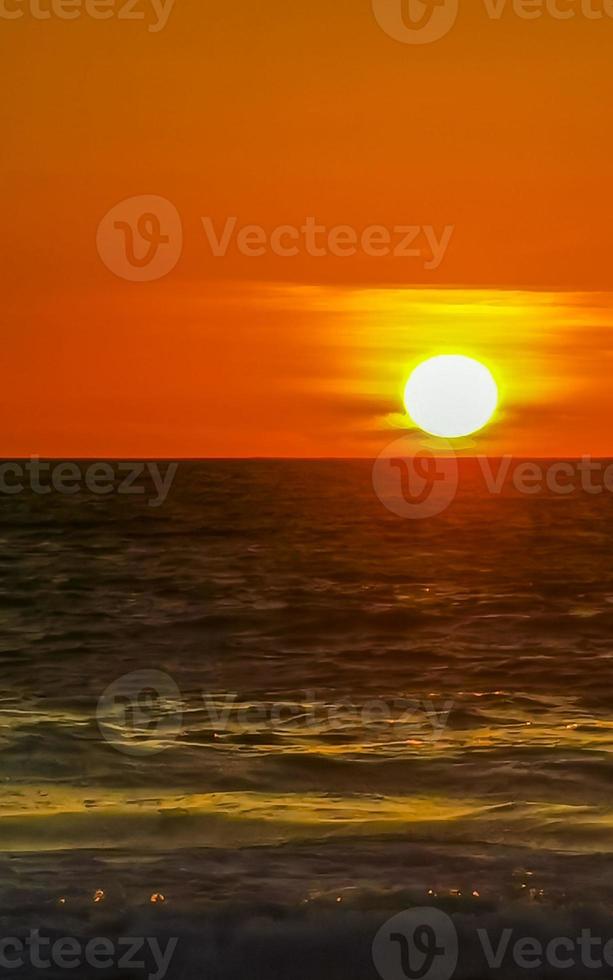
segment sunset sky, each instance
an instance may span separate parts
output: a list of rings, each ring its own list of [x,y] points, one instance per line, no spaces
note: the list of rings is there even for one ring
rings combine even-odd
[[[402,388],[412,366],[434,353],[467,353],[487,362],[501,383],[501,412],[466,451],[528,455],[613,455],[613,348],[611,136],[607,107],[613,94],[613,19],[520,19],[508,8],[499,20],[490,19],[481,0],[465,2],[450,33],[434,44],[406,45],[392,39],[376,24],[370,0],[250,1],[177,0],[162,31],[146,29],[155,18],[149,0],[138,0],[146,20],[36,19],[23,2],[24,17],[0,20],[0,45],[9,96],[1,107],[5,197],[0,245],[3,272],[3,456],[373,456],[402,428]],[[436,269],[422,229],[415,242],[423,256],[337,255],[243,255],[232,242],[225,256],[214,256],[201,219],[209,217],[218,231],[231,215],[244,225],[301,227],[310,215],[326,227],[345,225],[359,236],[370,226],[414,227],[451,235]],[[127,281],[109,269],[97,251],[97,230],[108,211],[127,198],[158,194],[173,204],[182,219],[183,246],[169,275],[151,282]]]

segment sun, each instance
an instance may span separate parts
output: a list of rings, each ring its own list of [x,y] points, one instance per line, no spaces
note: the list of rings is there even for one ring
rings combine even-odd
[[[498,403],[498,388],[491,371],[483,364],[472,358],[461,355],[442,355],[425,360],[414,369],[405,386],[404,401],[406,409],[413,422],[428,434],[445,438],[458,438],[467,436],[480,430],[491,420]]]

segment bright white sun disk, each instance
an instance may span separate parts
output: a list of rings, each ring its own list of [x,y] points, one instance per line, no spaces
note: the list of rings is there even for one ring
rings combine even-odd
[[[477,360],[461,355],[442,355],[425,360],[413,371],[406,385],[404,399],[407,411],[414,423],[428,434],[444,438],[458,438],[470,435],[484,427],[492,418],[498,403],[498,388],[490,370]]]

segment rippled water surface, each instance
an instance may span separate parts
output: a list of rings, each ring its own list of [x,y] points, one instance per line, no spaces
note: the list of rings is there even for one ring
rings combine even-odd
[[[219,921],[244,924],[264,914],[275,950],[287,915],[314,930],[311,907],[340,928],[348,909],[365,916],[442,896],[468,910],[477,902],[528,909],[613,906],[613,699],[613,506],[608,496],[488,497],[465,484],[454,504],[440,517],[406,522],[387,512],[373,492],[367,462],[214,462],[182,464],[166,503],[154,509],[141,496],[38,496],[29,493],[0,499],[1,572],[0,807],[2,906],[10,917],[36,913],[87,924],[98,916],[151,916],[150,894],[165,894],[159,914],[201,927]],[[118,679],[142,671],[162,671],[169,688],[134,705],[121,698],[114,715],[100,719],[99,699]],[[370,977],[370,965],[337,967],[330,952],[328,976]],[[94,889],[105,890],[104,902],[91,905]],[[277,976],[263,965],[258,976]]]

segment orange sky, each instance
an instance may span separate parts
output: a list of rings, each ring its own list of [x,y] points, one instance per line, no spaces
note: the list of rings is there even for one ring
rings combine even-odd
[[[613,19],[523,20],[507,11],[499,21],[489,19],[480,0],[466,2],[451,33],[433,45],[405,45],[392,40],[377,26],[369,0],[237,1],[177,0],[164,29],[152,34],[144,21],[34,18],[23,0],[24,17],[0,21],[0,46],[8,96],[2,106],[3,226],[0,244],[3,279],[3,455],[372,455],[394,434],[406,372],[420,357],[445,350],[481,356],[503,380],[502,412],[475,444],[480,451],[531,454],[613,454],[611,363],[611,125]],[[242,255],[232,246],[225,257],[213,257],[200,219],[209,215],[219,227],[233,214],[240,225],[301,226],[309,215],[328,227],[413,226],[454,230],[437,269],[423,257]],[[126,282],[107,268],[96,250],[96,229],[117,202],[139,195],[160,195],[173,203],[182,218],[184,246],[171,272],[155,282]]]

